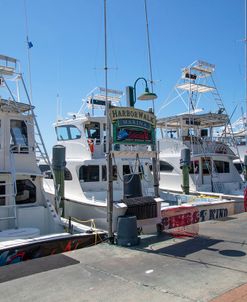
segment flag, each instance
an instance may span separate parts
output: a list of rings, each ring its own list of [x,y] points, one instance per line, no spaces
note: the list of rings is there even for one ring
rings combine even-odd
[[[31,41],[26,42],[28,43],[28,47],[29,49],[33,47],[33,45]]]

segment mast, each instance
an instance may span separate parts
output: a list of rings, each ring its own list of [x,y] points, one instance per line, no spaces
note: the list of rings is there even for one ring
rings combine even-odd
[[[153,79],[152,68],[151,51],[150,42],[149,27],[148,18],[147,9],[147,5],[146,0],[144,0],[145,11],[146,25],[147,42],[148,52],[148,60],[149,66],[150,80],[151,88],[151,92],[153,92]],[[154,113],[154,100],[152,100],[153,110]]]
[[[149,27],[147,9],[147,5],[146,0],[144,0],[145,11],[146,25],[147,42],[148,52],[149,71],[150,75],[151,92],[153,93],[153,78],[152,69],[151,50],[150,44]],[[155,197],[159,197],[159,181],[158,176],[157,163],[158,159],[157,156],[157,152],[156,143],[155,143],[151,145],[153,151],[155,152],[155,157],[152,157],[152,163],[154,179],[154,191]],[[154,106],[154,98],[152,101],[153,110],[153,114],[155,109]]]
[[[108,101],[108,90],[107,92],[108,84],[108,71],[107,48],[107,20],[106,15],[107,17],[106,4],[106,0],[104,0],[104,51],[105,55],[104,59],[105,83],[105,89],[106,111],[106,149],[107,171],[107,213],[108,231],[109,243],[113,243],[112,219],[113,211],[113,193],[112,170],[112,162],[111,149],[112,151],[111,144],[111,124],[109,112],[110,103]]]

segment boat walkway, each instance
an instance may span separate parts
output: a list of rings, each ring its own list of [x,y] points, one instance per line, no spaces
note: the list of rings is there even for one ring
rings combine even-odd
[[[17,301],[34,302],[44,301],[88,302],[138,301],[187,302],[203,301],[222,302],[243,302],[247,300],[247,212],[226,218],[220,221],[211,221],[200,224],[198,236],[193,238],[181,236],[173,237],[167,234],[157,235],[143,235],[139,245],[131,248],[125,248],[105,243],[95,246],[58,255],[51,256],[11,265],[0,268],[0,301],[9,302]]]

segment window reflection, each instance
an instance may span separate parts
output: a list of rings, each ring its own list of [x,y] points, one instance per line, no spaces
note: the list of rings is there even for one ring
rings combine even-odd
[[[28,143],[27,126],[25,122],[21,120],[11,120],[10,123],[10,135],[11,133],[10,142],[10,146],[12,151],[15,152],[28,153]]]
[[[56,127],[57,141],[73,140],[81,138],[81,133],[79,129],[76,126],[72,125],[62,125],[64,126],[60,126]]]

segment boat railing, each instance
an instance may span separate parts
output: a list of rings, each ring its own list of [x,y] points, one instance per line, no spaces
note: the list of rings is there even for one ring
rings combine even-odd
[[[31,152],[34,152],[35,148],[34,146],[28,146],[19,144],[14,144],[16,145],[12,145],[10,148],[11,153],[18,153],[25,154],[25,153],[27,154]]]
[[[195,140],[193,142],[189,141],[184,141],[185,145],[191,149],[193,149],[193,154],[222,154],[235,155],[233,151],[224,143],[210,140],[200,139]]]
[[[168,153],[172,154],[176,153],[180,153],[182,148],[186,147],[182,140],[181,139],[165,137],[166,138],[159,139],[158,141],[160,153]]]
[[[161,152],[169,153],[172,154],[176,153],[180,153],[182,149],[186,147],[190,149],[193,153],[194,155],[197,154],[203,154],[205,157],[205,154],[225,154],[232,155],[234,156],[235,154],[225,143],[221,142],[213,141],[206,138],[193,137],[190,139],[185,139],[171,138],[167,137],[159,140],[159,144]]]

